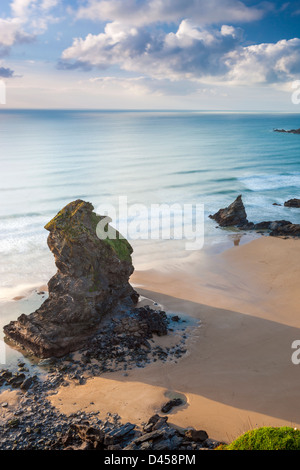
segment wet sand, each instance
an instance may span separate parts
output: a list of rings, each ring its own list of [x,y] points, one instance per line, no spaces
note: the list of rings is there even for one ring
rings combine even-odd
[[[201,252],[194,252],[187,262],[181,261],[171,273],[164,269],[136,271],[131,279],[141,294],[162,304],[166,310],[179,313],[184,312],[200,321],[199,327],[195,327],[189,337],[187,353],[177,362],[156,363],[129,371],[127,377],[122,373],[110,373],[87,381],[86,385],[63,387],[50,399],[63,412],[70,413],[83,408],[87,411],[98,410],[104,415],[108,412],[118,413],[124,422],[129,421],[139,423],[145,421],[168,400],[165,394],[176,392],[186,396],[186,405],[174,409],[169,415],[169,422],[182,427],[192,427],[206,430],[210,437],[227,442],[249,429],[265,425],[278,426],[284,425],[300,427],[300,409],[298,402],[300,383],[300,367],[293,364],[291,360],[293,340],[300,339],[299,277],[300,271],[300,241],[263,237],[246,244],[234,247],[221,254],[207,255]],[[165,342],[175,340],[171,335]]]

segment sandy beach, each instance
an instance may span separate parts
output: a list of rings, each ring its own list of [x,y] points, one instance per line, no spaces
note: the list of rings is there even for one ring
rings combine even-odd
[[[299,367],[291,362],[293,340],[300,339],[299,296],[300,253],[298,240],[262,237],[244,245],[236,246],[220,254],[208,255],[202,252],[194,252],[187,262],[182,261],[171,273],[164,269],[136,271],[130,280],[141,294],[163,305],[165,310],[186,314],[199,320],[199,326],[194,328],[189,337],[187,353],[178,361],[151,364],[146,367],[130,370],[126,376],[120,372],[107,374],[88,380],[85,385],[62,387],[57,394],[50,396],[51,401],[59,410],[68,414],[81,409],[88,411],[99,410],[104,416],[107,412],[118,413],[124,422],[142,423],[158,411],[172,394],[183,394],[186,399],[185,405],[174,409],[169,415],[169,422],[181,427],[193,427],[197,429],[205,429],[212,438],[228,442],[249,429],[266,425],[300,427],[300,410],[298,404],[298,391],[300,384]],[[174,341],[174,336],[169,336],[164,341]]]

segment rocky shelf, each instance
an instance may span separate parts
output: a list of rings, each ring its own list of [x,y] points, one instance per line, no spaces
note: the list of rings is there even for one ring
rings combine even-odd
[[[70,416],[60,413],[51,404],[48,397],[56,393],[60,387],[68,387],[71,383],[79,386],[84,385],[89,378],[100,376],[104,373],[123,371],[123,375],[128,375],[129,370],[135,367],[143,367],[152,362],[178,361],[187,352],[186,343],[187,337],[185,325],[186,321],[177,315],[170,315],[146,305],[134,309],[131,315],[113,319],[104,325],[101,332],[80,350],[61,357],[42,359],[28,369],[26,362],[19,361],[17,371],[6,369],[0,371],[0,391],[13,390],[18,394],[18,401],[13,405],[0,401],[0,416],[3,408],[5,419],[0,419],[0,431],[1,437],[0,450],[91,450],[95,449],[99,450],[147,450],[189,450],[212,449],[220,443],[209,438],[205,432],[192,429],[178,430],[167,423],[168,419],[167,415],[173,408],[186,404],[183,400],[178,398],[167,401],[161,408],[161,415],[152,416],[142,427],[131,423],[122,423],[119,415],[109,413],[104,421],[98,418],[99,412],[86,413],[82,410]],[[156,345],[153,335],[171,334],[173,330],[181,331],[181,340],[172,348]]]
[[[138,425],[131,423],[122,423],[120,416],[116,414],[107,413],[105,419],[98,419],[99,412],[86,413],[82,410],[69,416],[59,412],[50,403],[38,384],[36,384],[31,391],[23,392],[17,405],[13,407],[7,403],[1,403],[0,406],[8,411],[8,417],[0,423],[0,450],[150,450],[207,450],[215,448],[222,443],[209,438],[205,431],[191,428],[183,429],[176,428],[168,423],[168,416],[156,414],[149,418],[148,422]]]
[[[300,129],[293,129],[289,130],[281,129],[274,129],[274,132],[284,133],[295,134],[300,134]]]
[[[240,194],[234,202],[227,207],[219,210],[219,211],[209,217],[217,222],[220,227],[235,227],[240,230],[261,232],[263,231],[268,232],[270,236],[291,237],[295,238],[300,237],[300,224],[293,224],[292,222],[285,220],[265,221],[257,223],[249,222],[247,218],[247,214],[242,200],[242,196]],[[293,199],[292,200],[286,201],[284,205],[287,207],[300,207],[300,199]]]

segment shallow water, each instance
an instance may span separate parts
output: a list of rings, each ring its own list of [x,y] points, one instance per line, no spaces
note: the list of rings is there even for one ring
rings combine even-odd
[[[140,203],[149,208],[153,204],[204,204],[205,236],[204,249],[219,249],[239,243],[239,235],[232,231],[216,229],[216,225],[207,215],[231,203],[238,194],[242,194],[249,220],[256,222],[264,220],[286,219],[300,223],[300,210],[271,205],[299,196],[300,174],[300,137],[296,135],[274,133],[273,128],[299,128],[299,120],[296,114],[227,114],[187,112],[7,111],[0,111],[1,162],[0,185],[0,299],[10,299],[28,288],[45,284],[56,271],[53,258],[46,244],[47,233],[43,226],[67,203],[78,198],[92,202],[95,208],[104,203],[118,205],[120,196],[126,196],[129,205]],[[166,263],[171,266],[187,256],[184,241],[163,240],[130,240],[134,248],[134,264],[137,270]]]

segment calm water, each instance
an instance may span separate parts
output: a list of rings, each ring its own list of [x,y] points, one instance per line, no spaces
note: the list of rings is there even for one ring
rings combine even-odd
[[[273,128],[300,128],[300,119],[295,115],[271,114],[230,114],[165,112],[2,111],[0,115],[1,162],[0,185],[0,298],[8,298],[18,288],[44,284],[56,270],[46,243],[47,233],[43,227],[65,204],[78,198],[92,202],[95,208],[104,203],[118,204],[118,196],[127,196],[129,204],[141,203],[149,206],[155,203],[200,203],[205,205],[205,248],[222,244],[234,234],[215,228],[215,223],[206,216],[232,202],[238,194],[242,194],[249,220],[256,222],[264,220],[287,219],[300,224],[300,210],[273,206],[273,202],[282,203],[291,197],[300,197],[300,136],[274,133]],[[167,258],[169,263],[185,255],[183,247],[172,249],[172,242],[164,242],[162,251],[160,244],[143,240],[131,242],[136,250],[134,261],[136,268],[152,265]]]

